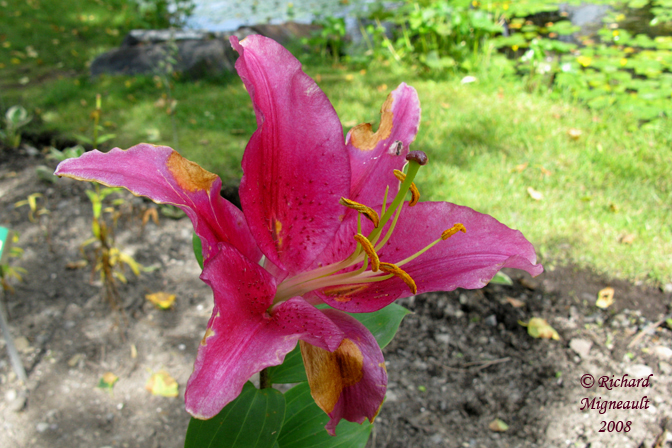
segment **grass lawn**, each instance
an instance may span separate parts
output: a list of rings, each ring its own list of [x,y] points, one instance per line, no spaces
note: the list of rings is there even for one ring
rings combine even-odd
[[[644,131],[631,117],[605,113],[597,115],[578,105],[526,92],[521,83],[502,80],[493,75],[481,75],[478,82],[463,85],[459,78],[425,79],[399,67],[380,65],[363,72],[313,63],[305,67],[332,100],[346,130],[362,121],[377,122],[379,109],[387,94],[402,80],[418,89],[423,111],[420,133],[413,147],[427,152],[431,160],[416,179],[424,200],[447,200],[491,214],[509,226],[520,229],[536,246],[547,267],[570,261],[615,276],[658,283],[672,282],[672,125],[665,120]],[[18,6],[19,16],[8,6],[0,6],[0,21],[10,24],[0,32],[0,106],[4,109],[19,103],[37,116],[27,131],[49,130],[60,135],[91,134],[91,116],[97,92],[102,95],[104,130],[117,136],[101,148],[127,147],[142,141],[173,146],[175,129],[181,154],[220,174],[226,183],[234,183],[241,176],[240,161],[245,145],[256,125],[249,97],[237,77],[196,82],[173,81],[172,94],[177,101],[174,129],[166,105],[164,83],[153,77],[88,77],[86,66],[98,52],[119,44],[126,30],[140,23],[122,0],[106,3],[87,0],[69,0],[68,21],[59,24],[52,2],[33,0]],[[575,139],[568,134],[569,129],[581,129],[581,135]],[[527,188],[541,194],[539,201],[533,198]],[[39,57],[29,57],[28,45]]]

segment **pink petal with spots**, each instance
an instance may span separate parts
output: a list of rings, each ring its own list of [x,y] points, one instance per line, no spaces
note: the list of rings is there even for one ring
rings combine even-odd
[[[405,206],[393,234],[387,243],[378,253],[381,261],[396,264],[419,251],[441,236],[443,232],[459,222],[466,227],[466,233],[460,232],[439,243],[417,258],[400,266],[415,282],[419,293],[434,291],[450,291],[457,288],[478,289],[486,285],[498,271],[505,267],[525,270],[535,277],[543,271],[543,267],[536,263],[536,254],[533,246],[519,231],[511,229],[488,215],[479,213],[469,208],[445,202],[422,202],[413,207]],[[381,309],[398,298],[413,295],[406,283],[396,276],[387,280],[369,284],[346,297],[338,294],[330,295],[319,293],[323,301],[334,308],[349,312],[371,312]],[[331,249],[325,252],[324,264],[341,259],[353,251],[356,243],[352,238],[357,225],[352,218],[341,230]],[[371,224],[365,222],[365,234],[371,230]]]
[[[216,415],[227,404],[239,395],[246,381],[254,374],[267,367],[282,364],[286,354],[294,348],[299,338],[325,350],[335,350],[341,342],[343,332],[328,317],[299,297],[294,297],[271,308],[276,288],[275,279],[261,267],[251,262],[230,245],[220,244],[218,253],[206,263],[201,279],[213,288],[215,304],[205,335],[199,348],[193,372],[188,381],[185,397],[187,411],[196,418],[207,419]]]
[[[253,34],[239,43],[235,36],[230,39],[234,48],[240,55],[236,63],[236,68],[251,97],[259,126],[248,143],[242,162],[243,174],[240,189],[241,200],[247,221],[262,251],[276,266],[292,275],[308,266],[332,238],[340,223],[339,216],[345,212],[338,202],[342,196],[347,196],[350,188],[350,168],[340,122],[330,102],[314,81],[302,71],[300,63],[285,49],[273,40]]]
[[[399,182],[393,174],[394,169],[401,170],[406,163],[405,157],[418,131],[421,112],[417,91],[403,82],[398,88],[391,92],[381,109],[381,120],[377,131],[373,134],[369,124],[359,125],[350,130],[346,138],[346,146],[349,154],[352,175],[349,199],[371,206],[383,203],[386,186],[390,186],[388,201],[392,200],[398,192]]]

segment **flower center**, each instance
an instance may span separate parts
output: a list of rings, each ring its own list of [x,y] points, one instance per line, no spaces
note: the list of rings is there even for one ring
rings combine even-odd
[[[459,231],[466,232],[466,228],[459,223],[446,230],[434,241],[411,256],[393,263],[380,260],[378,253],[389,240],[395,228],[405,202],[406,195],[410,190],[411,196],[408,206],[416,205],[420,197],[420,193],[413,181],[421,166],[427,164],[427,157],[423,151],[412,151],[405,157],[409,160],[407,174],[395,169],[394,174],[401,183],[398,193],[388,207],[387,202],[389,185],[385,192],[380,217],[374,209],[346,198],[340,200],[341,205],[358,211],[357,232],[353,237],[357,242],[357,246],[351,255],[343,260],[305,272],[284,280],[277,288],[274,304],[287,300],[292,297],[301,296],[311,291],[322,289],[326,295],[337,296],[335,300],[346,302],[350,300],[349,296],[366,289],[367,284],[386,280],[395,276],[404,281],[413,294],[417,294],[417,286],[412,277],[400,267],[415,259],[440,242],[447,239]],[[366,237],[362,232],[361,219],[362,215],[372,221],[374,228]],[[384,235],[383,230],[387,223],[390,223]],[[357,270],[353,268],[361,264]]]

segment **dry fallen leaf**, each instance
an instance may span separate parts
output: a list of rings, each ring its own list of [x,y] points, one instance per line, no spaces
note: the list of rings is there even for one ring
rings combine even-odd
[[[145,387],[152,394],[157,396],[174,397],[178,397],[178,385],[175,379],[166,372],[162,370],[151,375]]]
[[[525,302],[522,301],[511,297],[506,297],[506,301],[512,306],[515,308],[520,308],[525,306]]]
[[[347,81],[351,81],[354,80],[354,75],[352,74],[347,74],[345,77],[346,82]]]
[[[621,236],[619,240],[621,244],[632,244],[636,238],[636,235],[634,234],[626,234],[622,236]]]
[[[173,306],[175,299],[176,295],[163,292],[156,292],[158,293],[148,294],[144,297],[157,307],[157,308],[165,310],[170,308]]]
[[[497,418],[491,422],[488,426],[491,431],[496,432],[504,432],[508,430],[509,426],[503,421]]]
[[[531,187],[528,187],[527,190],[528,193],[532,199],[539,201],[543,199],[543,194],[540,192],[535,190]]]
[[[606,287],[598,292],[598,297],[596,302],[596,306],[600,308],[605,309],[609,307],[609,306],[613,304],[614,293],[614,289],[610,287]]]
[[[575,128],[570,128],[567,132],[568,136],[574,140],[578,140],[581,136],[582,134],[582,130]]]
[[[111,372],[106,372],[99,381],[98,386],[96,387],[107,390],[111,393],[115,383],[119,380],[119,377]]]
[[[534,338],[550,339],[559,340],[560,336],[554,328],[550,326],[546,320],[542,318],[531,318],[527,324],[522,323],[524,322],[519,321],[519,325],[526,326],[528,330],[528,334]]]
[[[527,161],[526,163],[520,164],[515,167],[512,171],[512,172],[514,171],[519,173],[523,171],[527,168],[528,164]]]
[[[70,262],[66,264],[66,268],[74,270],[74,269],[78,269],[86,267],[88,265],[88,261],[86,260],[79,260],[75,262]]]
[[[144,228],[149,220],[151,218],[154,223],[155,223],[158,227],[159,223],[158,213],[156,208],[152,207],[153,208],[148,208],[144,213],[142,219],[142,227]]]
[[[448,109],[452,106],[448,103],[442,102],[441,105],[441,107],[445,109]]]
[[[376,87],[379,92],[384,92],[388,90],[388,88],[387,84],[382,84]]]
[[[358,121],[356,120],[350,120],[346,122],[342,122],[343,126],[348,127],[353,127],[357,125],[358,123]]]
[[[540,169],[541,173],[545,176],[551,176],[551,171],[547,170],[545,167],[541,166]]]

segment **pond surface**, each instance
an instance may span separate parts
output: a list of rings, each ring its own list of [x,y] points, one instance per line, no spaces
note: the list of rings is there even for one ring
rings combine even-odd
[[[310,23],[316,18],[328,16],[343,17],[352,13],[363,10],[367,5],[375,0],[288,0],[195,0],[196,7],[192,16],[186,21],[189,28],[213,31],[232,31],[244,25],[251,25],[263,23],[279,24],[290,20],[302,23]]]

